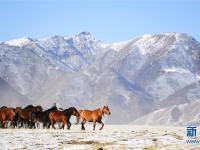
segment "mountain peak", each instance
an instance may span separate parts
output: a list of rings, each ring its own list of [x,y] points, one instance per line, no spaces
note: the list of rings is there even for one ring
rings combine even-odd
[[[84,31],[78,34],[80,36],[91,36],[91,33],[86,31]]]

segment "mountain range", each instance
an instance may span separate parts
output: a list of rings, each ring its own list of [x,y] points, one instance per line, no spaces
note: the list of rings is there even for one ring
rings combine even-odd
[[[43,39],[24,38],[1,42],[0,45],[0,101],[1,105],[16,106],[25,106],[28,104],[39,104],[45,107],[49,107],[55,102],[65,108],[72,106],[83,109],[94,109],[106,105],[110,107],[112,115],[105,118],[107,123],[120,124],[127,124],[176,125],[183,125],[194,122],[199,123],[200,112],[199,108],[200,104],[200,43],[192,37],[184,33],[178,33],[174,32],[151,35],[146,35],[126,41],[122,42],[107,44],[95,39],[89,32],[83,32],[77,35],[67,37],[63,36],[55,36]]]

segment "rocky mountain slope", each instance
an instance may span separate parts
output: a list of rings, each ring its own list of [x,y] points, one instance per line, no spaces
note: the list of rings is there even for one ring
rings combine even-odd
[[[41,104],[46,107],[51,106],[54,101],[65,107],[74,106],[80,108],[94,109],[108,103],[113,115],[105,120],[110,123],[146,123],[147,118],[155,118],[147,122],[153,122],[160,110],[169,111],[175,106],[182,114],[186,113],[184,109],[180,109],[184,104],[185,108],[200,99],[200,43],[186,34],[180,33],[165,33],[154,35],[147,35],[123,42],[110,44],[104,44],[97,40],[89,32],[83,32],[77,35],[69,37],[56,36],[44,39],[37,39],[25,38],[8,41],[0,43],[0,77],[18,93],[28,99],[25,101],[16,101],[20,105],[25,105],[29,103],[37,104]],[[186,124],[189,120],[179,121],[183,116],[179,115],[171,124]],[[7,101],[8,105],[16,100]],[[169,124],[161,121],[157,124]],[[170,112],[165,118],[170,117]]]

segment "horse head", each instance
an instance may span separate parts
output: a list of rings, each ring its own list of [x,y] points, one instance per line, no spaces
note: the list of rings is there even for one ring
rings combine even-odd
[[[105,114],[110,115],[111,113],[108,106],[103,106],[105,107],[101,108],[102,113]]]
[[[71,108],[73,112],[72,116],[73,115],[77,117],[81,116],[80,115],[79,111],[74,107],[71,107]]]
[[[22,108],[21,107],[17,107],[16,106],[15,111],[16,114],[22,110]]]

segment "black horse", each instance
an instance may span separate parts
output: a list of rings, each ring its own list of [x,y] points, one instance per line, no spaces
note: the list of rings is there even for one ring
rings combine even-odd
[[[51,111],[55,111],[59,109],[55,106],[53,106],[53,107],[49,109],[42,112],[41,111],[37,111],[32,113],[31,118],[32,122],[34,122],[34,128],[36,128],[35,124],[37,124],[37,128],[39,125],[39,123],[43,123],[43,128],[50,128],[50,123],[49,114]]]
[[[77,119],[77,121],[80,115],[76,108],[72,107],[69,108],[64,110],[65,115],[66,115],[68,120],[67,129],[70,129],[71,125],[70,119],[73,114],[74,117],[75,115]]]

